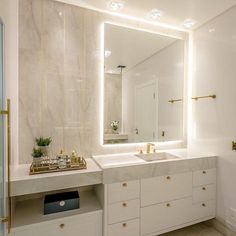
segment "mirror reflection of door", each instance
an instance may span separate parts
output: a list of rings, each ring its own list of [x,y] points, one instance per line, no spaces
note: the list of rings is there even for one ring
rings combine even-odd
[[[157,85],[156,81],[148,81],[150,82],[143,83],[136,86],[135,91],[135,142],[143,142],[154,141],[157,136],[156,130],[157,120]]]
[[[103,144],[120,143],[159,142],[182,140],[183,136],[183,116],[184,112],[183,108],[184,92],[184,69],[185,41],[177,37],[166,36],[162,35],[106,23],[104,33],[104,94]],[[172,104],[171,100],[179,100]],[[119,124],[114,127],[114,123]]]

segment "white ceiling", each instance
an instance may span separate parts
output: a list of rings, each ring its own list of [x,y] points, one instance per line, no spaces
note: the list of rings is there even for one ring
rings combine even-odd
[[[105,73],[120,73],[120,69],[117,68],[118,65],[123,65],[127,67],[124,71],[128,70],[152,56],[156,53],[162,49],[175,42],[176,39],[147,32],[108,24],[105,24],[105,50],[111,51],[111,55],[107,58],[105,58]]]
[[[196,28],[210,20],[236,4],[236,0],[122,0],[125,4],[124,8],[118,13],[122,14],[132,16],[147,20],[151,20],[147,16],[151,9],[155,8],[160,10],[164,12],[164,14],[159,21],[182,29],[182,24],[184,20],[189,18],[193,19],[197,22],[193,29]],[[111,0],[57,0],[59,1],[73,4],[93,9],[107,11],[112,11],[107,8],[107,4]]]

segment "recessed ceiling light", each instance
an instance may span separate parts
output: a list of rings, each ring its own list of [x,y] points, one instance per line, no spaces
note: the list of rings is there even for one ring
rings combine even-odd
[[[105,50],[105,57],[108,58],[111,54],[112,52],[109,50]]]
[[[148,17],[154,20],[156,20],[163,16],[163,12],[157,9],[153,9],[148,13]]]
[[[184,20],[184,22],[182,23],[182,27],[183,25],[184,27],[189,29],[189,28],[193,27],[196,23],[196,21],[192,19],[188,19]]]
[[[109,1],[107,5],[109,9],[116,11],[122,10],[124,7],[124,2],[122,1]]]

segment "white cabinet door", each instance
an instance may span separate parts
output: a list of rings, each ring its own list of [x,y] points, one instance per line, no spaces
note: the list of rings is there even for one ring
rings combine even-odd
[[[216,191],[216,189],[215,184],[209,184],[211,185],[206,185],[193,188],[193,202],[196,203],[210,200],[215,199]]]
[[[212,184],[216,182],[216,169],[207,169],[205,170],[201,170],[193,172],[193,184],[194,186],[198,186]]]
[[[109,225],[108,228],[108,236],[138,236],[140,235],[139,231],[140,227],[140,224],[139,219],[134,219],[136,220],[131,220],[126,222],[122,222],[117,224]]]
[[[142,236],[154,233],[156,233],[167,228],[172,227],[186,223],[192,221],[192,198],[187,198],[185,199],[177,200],[172,202],[164,203],[159,204],[141,208],[141,234]]]
[[[195,220],[208,217],[214,217],[215,215],[215,201],[213,200],[209,200],[211,201],[206,201],[194,204],[193,205],[193,220]]]
[[[86,236],[102,236],[102,210],[97,212],[91,213],[69,217],[64,218],[56,220],[49,221],[22,227],[18,229],[13,229],[12,235],[17,236],[81,236],[79,235]]]
[[[108,207],[108,220],[109,224],[117,223],[122,221],[131,219],[138,218],[139,217],[140,207],[140,200],[138,199],[134,200],[127,201],[111,204]]]
[[[154,204],[168,201],[182,198],[187,197],[192,195],[192,172],[187,172],[189,173],[184,173],[167,176],[162,176],[153,178],[143,179],[141,181],[141,206],[146,206]]]
[[[140,181],[136,180],[137,181],[132,181],[117,183],[109,184],[108,187],[108,199],[109,203],[113,203],[125,200],[130,200],[139,198],[140,192]]]

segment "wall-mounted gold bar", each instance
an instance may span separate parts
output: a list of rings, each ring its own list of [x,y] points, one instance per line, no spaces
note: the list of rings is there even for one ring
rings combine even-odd
[[[167,101],[171,103],[183,101],[183,99],[174,99],[172,100]]]
[[[212,95],[202,96],[196,97],[192,97],[192,99],[197,101],[199,99],[211,98],[214,99],[216,98],[216,95],[214,94]]]

